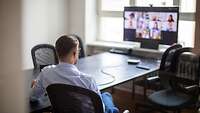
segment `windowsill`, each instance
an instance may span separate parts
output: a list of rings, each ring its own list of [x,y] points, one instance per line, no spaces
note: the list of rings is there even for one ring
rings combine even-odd
[[[93,41],[95,42],[88,43],[87,46],[91,46],[102,47],[106,47],[115,48],[124,49],[128,49],[133,48],[137,46],[139,47],[139,44],[135,43],[130,43],[132,44],[128,43],[115,42],[101,41]]]
[[[157,50],[152,49],[140,48],[140,43],[136,42],[115,42],[99,41],[93,41],[95,42],[88,43],[87,46],[90,47],[98,47],[109,48],[124,49],[132,49],[134,51],[142,51],[147,52],[158,53],[162,53],[170,46],[163,45],[159,45],[159,49]]]

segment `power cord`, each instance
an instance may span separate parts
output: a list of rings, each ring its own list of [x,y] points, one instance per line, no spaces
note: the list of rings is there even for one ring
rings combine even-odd
[[[111,83],[115,81],[116,80],[115,76],[105,71],[105,69],[113,68],[120,67],[122,65],[118,65],[116,66],[108,66],[101,69],[100,68],[100,72],[106,75],[111,77],[112,79],[112,80],[105,83],[98,84],[99,86],[104,85],[110,84]]]

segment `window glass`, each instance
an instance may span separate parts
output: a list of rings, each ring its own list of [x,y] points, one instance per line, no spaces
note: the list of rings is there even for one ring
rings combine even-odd
[[[195,30],[195,22],[193,21],[179,21],[178,38],[178,42],[182,44],[184,45],[182,46],[192,47],[194,46],[194,42]]]
[[[124,6],[129,6],[129,0],[101,0],[101,10],[110,11],[123,11],[124,10]]]
[[[180,0],[180,11],[183,12],[188,12],[189,13],[196,12],[196,0]]]
[[[100,32],[99,39],[101,40],[108,41],[121,42],[123,39],[123,18],[105,17],[101,17],[100,20]]]
[[[136,0],[136,6],[150,6],[150,4],[154,6],[173,6],[173,0]]]

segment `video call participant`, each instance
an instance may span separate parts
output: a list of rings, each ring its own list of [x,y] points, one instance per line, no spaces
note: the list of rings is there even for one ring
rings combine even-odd
[[[168,20],[168,26],[167,30],[170,31],[174,31],[173,25],[174,27],[173,23],[174,25],[174,20],[172,15],[170,14],[168,17],[167,22]]]
[[[128,13],[128,16],[124,18],[126,19],[125,24],[125,28],[130,29],[135,29],[136,28],[136,24],[135,15],[132,11],[129,15]]]
[[[158,22],[155,21],[154,24],[153,29],[152,27],[151,37],[154,39],[160,39],[161,32],[158,26]]]

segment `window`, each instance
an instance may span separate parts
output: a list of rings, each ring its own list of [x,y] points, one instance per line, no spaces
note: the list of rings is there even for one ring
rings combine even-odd
[[[101,30],[100,36],[100,40],[109,41],[114,41],[118,42],[122,41],[123,33],[123,18],[107,17],[101,17],[100,20],[101,24],[100,22],[100,32]],[[107,38],[104,38],[105,37]]]
[[[124,6],[129,6],[130,4],[130,0],[98,0],[98,11],[99,29],[98,34],[99,32],[98,39],[98,40],[107,41],[122,42],[123,40],[123,14]]]
[[[196,0],[97,0],[98,2],[98,27],[99,25],[98,32],[98,38],[97,40],[103,41],[122,42],[123,42],[123,11],[125,6],[148,6],[150,5],[163,7],[178,6],[180,7],[179,26],[179,34],[178,39],[179,43],[185,44],[183,45],[193,47],[194,45],[194,41],[195,23],[194,19],[196,10]]]
[[[101,0],[101,10],[106,11],[123,11],[124,7],[125,6],[129,5],[129,0]]]
[[[179,28],[178,30],[179,34],[178,32],[179,39],[178,37],[178,42],[184,46],[194,47],[192,46],[194,46],[194,42],[195,32],[194,34],[195,30],[195,22],[193,21],[184,21],[180,20],[179,23]]]
[[[136,1],[135,5],[138,6],[147,6],[151,5],[156,6],[173,6],[173,0],[136,0]]]
[[[196,12],[196,0],[181,0],[180,5],[181,6],[180,9],[181,12],[193,13]]]

